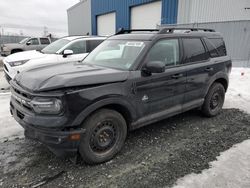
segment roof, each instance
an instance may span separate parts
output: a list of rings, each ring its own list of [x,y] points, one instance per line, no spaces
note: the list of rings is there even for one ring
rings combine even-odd
[[[66,40],[72,41],[78,39],[85,39],[90,40],[97,39],[104,40],[107,38],[105,37],[91,36],[87,36],[89,35],[85,36],[71,36],[63,37],[63,39],[68,39]]]
[[[205,32],[194,31],[190,32],[180,32],[166,33],[148,32],[138,32],[126,34],[121,34],[112,36],[107,39],[116,40],[142,40],[149,41],[153,40],[156,36],[175,37],[187,37],[191,36],[196,37],[222,37],[220,33],[216,32]]]

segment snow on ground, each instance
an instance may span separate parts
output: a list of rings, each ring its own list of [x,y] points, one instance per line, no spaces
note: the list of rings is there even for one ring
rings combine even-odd
[[[10,114],[9,108],[10,94],[11,93],[0,93],[0,142],[7,139],[12,139],[16,137],[22,137],[23,135],[23,131],[22,127],[18,124]]]
[[[9,85],[5,78],[4,77],[4,71],[1,71],[1,66],[0,68],[0,90],[5,90],[9,89]]]
[[[250,186],[250,140],[247,140],[239,144],[236,145],[230,149],[224,152],[218,157],[217,156],[217,160],[209,164],[213,167],[212,168],[205,170],[200,174],[193,174],[185,176],[184,178],[177,181],[177,185],[172,188],[232,188],[249,188]]]
[[[233,68],[230,76],[230,80],[229,87],[228,91],[226,95],[226,99],[225,103],[224,108],[238,108],[246,112],[250,113],[250,68]]]
[[[236,145],[230,149],[224,152],[218,157],[217,156],[217,161],[210,163],[210,169],[205,170],[200,174],[191,174],[184,177],[178,180],[174,188],[226,188],[250,188],[250,140],[245,141]],[[230,82],[228,90],[226,97],[224,108],[238,108],[250,114],[250,68],[233,68],[232,72],[230,76]]]

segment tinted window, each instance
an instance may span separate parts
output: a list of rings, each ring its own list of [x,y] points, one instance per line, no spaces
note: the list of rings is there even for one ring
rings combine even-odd
[[[219,53],[214,45],[207,39],[205,39],[205,42],[208,49],[209,53],[212,58],[217,57],[219,57]]]
[[[50,44],[50,42],[48,38],[40,38],[41,45],[42,44]]]
[[[219,54],[219,56],[226,56],[227,54],[225,44],[223,40],[224,39],[219,38],[215,39],[216,38],[212,39],[209,39],[210,42],[211,40],[211,42],[215,47],[217,50]]]
[[[65,39],[60,39],[52,43],[43,49],[42,52],[46,54],[54,54],[56,53],[65,46],[69,43],[70,43],[70,41]]]
[[[103,40],[88,40],[90,41],[86,41],[87,47],[87,51],[88,53],[95,49],[97,46],[103,42]]]
[[[86,53],[86,41],[82,40],[78,40],[80,41],[77,41],[73,43],[66,48],[68,50],[72,50],[74,54],[77,54]]]
[[[208,55],[205,50],[204,46],[202,42],[199,38],[191,38],[189,39],[183,39],[183,45],[185,53],[185,63],[196,62],[206,60],[208,59]]]
[[[33,38],[28,41],[29,43],[30,41],[30,45],[39,45],[39,42],[37,38]]]
[[[178,39],[169,39],[167,40],[162,40],[156,43],[152,48],[149,53],[148,57],[148,61],[159,61],[164,62],[166,66],[173,66],[178,64],[179,62],[179,44]]]

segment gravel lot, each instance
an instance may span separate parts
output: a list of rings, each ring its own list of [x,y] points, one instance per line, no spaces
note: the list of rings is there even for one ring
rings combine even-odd
[[[32,141],[23,139],[18,139],[0,143],[0,187],[35,187],[46,182],[43,187],[169,187],[173,185],[177,179],[191,173],[198,173],[205,169],[209,168],[209,162],[214,161],[221,152],[227,150],[235,144],[250,138],[250,116],[236,109],[228,109],[223,111],[220,115],[214,118],[206,118],[200,115],[199,111],[191,111],[157,123],[142,128],[130,133],[125,146],[115,159],[110,162],[101,165],[89,166],[81,162],[77,165],[73,165],[69,160],[57,158],[52,154],[43,146]],[[59,173],[58,177],[50,178]]]

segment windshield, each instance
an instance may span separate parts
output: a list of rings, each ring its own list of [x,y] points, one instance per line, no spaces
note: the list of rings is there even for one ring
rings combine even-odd
[[[18,43],[20,44],[24,44],[31,38],[25,38]]]
[[[97,65],[112,68],[118,69],[127,70],[132,66],[139,55],[145,46],[145,43],[141,41],[116,40],[107,40],[102,43],[84,59],[83,63]]]
[[[47,54],[54,54],[59,50],[69,43],[71,41],[64,39],[60,39],[52,43],[43,49],[41,52]]]

